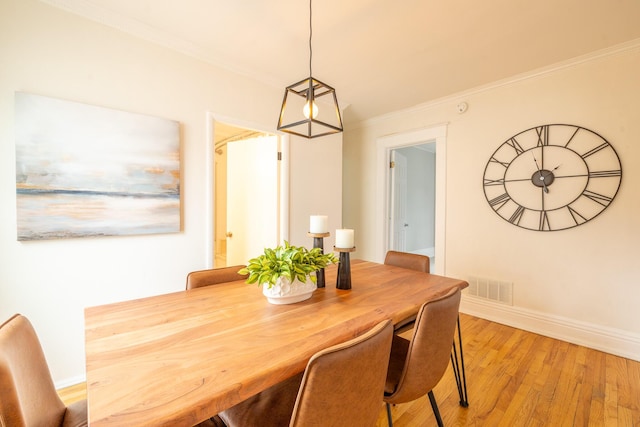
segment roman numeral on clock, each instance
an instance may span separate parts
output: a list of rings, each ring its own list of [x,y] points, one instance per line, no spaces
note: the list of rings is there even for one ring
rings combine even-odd
[[[512,223],[517,225],[519,224],[525,210],[525,208],[521,206],[519,206],[509,219],[508,221]]]
[[[611,177],[621,176],[623,172],[619,169],[617,170],[595,171],[589,172],[589,178]]]
[[[582,194],[582,195],[599,204],[605,207],[609,205],[613,199],[610,197],[589,190],[585,190]]]
[[[538,140],[537,145],[538,147],[543,146],[549,145],[549,137],[548,139],[549,131],[549,126],[542,126],[536,128],[536,132],[538,136]]]
[[[511,139],[505,142],[506,144],[510,146],[515,150],[517,155],[519,155],[524,152],[524,151],[523,147],[519,144],[515,137],[512,137]]]
[[[506,192],[502,194],[490,200],[489,199],[489,204],[497,210],[498,210],[511,200],[510,196],[509,196]]]
[[[541,211],[540,213],[539,230],[541,231],[550,230],[550,226],[548,216],[546,211]]]
[[[566,206],[571,216],[575,223],[575,225],[578,225],[588,221],[588,219],[576,210],[570,206]]]
[[[609,144],[605,142],[598,146],[581,155],[581,156],[583,159],[588,157],[592,155],[609,146]]]

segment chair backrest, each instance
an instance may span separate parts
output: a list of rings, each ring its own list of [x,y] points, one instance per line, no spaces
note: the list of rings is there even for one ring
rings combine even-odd
[[[244,280],[249,276],[238,274],[239,270],[245,267],[244,265],[236,265],[227,267],[210,269],[191,272],[187,275],[186,289],[192,289],[231,281]]]
[[[384,393],[384,387],[393,333],[392,323],[388,320],[380,323],[366,333],[354,339],[318,352],[309,361],[301,383],[290,423],[292,427],[344,425],[354,427],[375,425],[379,414]]]
[[[65,415],[66,407],[57,394],[43,351],[34,329],[28,319],[20,314],[16,314],[0,326],[0,426],[60,426]]]
[[[405,342],[409,349],[404,349],[406,356],[397,385],[392,393],[387,392],[384,400],[389,403],[400,403],[412,401],[425,395],[435,387],[442,377],[448,365],[458,316],[461,293],[460,288],[454,288],[444,296],[427,302],[423,304],[417,316],[412,339],[408,341],[398,337],[394,337],[394,351],[397,344]],[[390,365],[390,374],[394,367]]]
[[[425,255],[415,254],[390,250],[387,252],[384,263],[385,264],[418,271],[428,273],[430,272],[430,258]]]

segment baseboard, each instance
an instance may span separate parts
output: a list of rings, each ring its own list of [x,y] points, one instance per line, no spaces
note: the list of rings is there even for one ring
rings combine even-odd
[[[60,381],[55,381],[55,386],[56,390],[59,390],[68,387],[76,385],[82,383],[86,381],[86,379],[85,375],[80,375],[73,377],[64,379]]]
[[[556,316],[519,307],[509,306],[487,301],[464,294],[460,307],[461,312],[467,314],[542,335],[587,347],[640,362],[640,334],[636,334],[626,331],[585,322],[578,321],[559,316]]]

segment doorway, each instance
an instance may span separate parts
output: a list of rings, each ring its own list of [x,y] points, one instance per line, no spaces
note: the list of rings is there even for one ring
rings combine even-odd
[[[214,267],[244,264],[250,259],[261,254],[265,247],[274,247],[280,239],[281,225],[280,219],[282,178],[280,171],[280,138],[276,135],[218,121],[215,121],[213,127],[213,177],[213,225],[212,229],[213,255],[212,263]]]
[[[392,249],[424,254],[431,257],[431,272],[438,274],[445,274],[445,204],[446,152],[446,125],[440,125],[435,127],[391,135],[377,139],[377,176],[376,227],[378,231],[376,238],[379,259],[383,260],[387,251]],[[393,171],[398,166],[400,170]]]
[[[435,197],[436,185],[436,146],[434,142],[391,149],[390,177],[389,230],[389,249],[425,255],[430,257],[431,269],[435,270],[435,209],[436,201]]]

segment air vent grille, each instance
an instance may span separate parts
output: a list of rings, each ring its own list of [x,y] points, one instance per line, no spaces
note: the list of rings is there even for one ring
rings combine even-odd
[[[489,300],[508,305],[513,305],[513,283],[511,282],[472,276],[468,278],[469,287],[467,289],[468,295]]]

